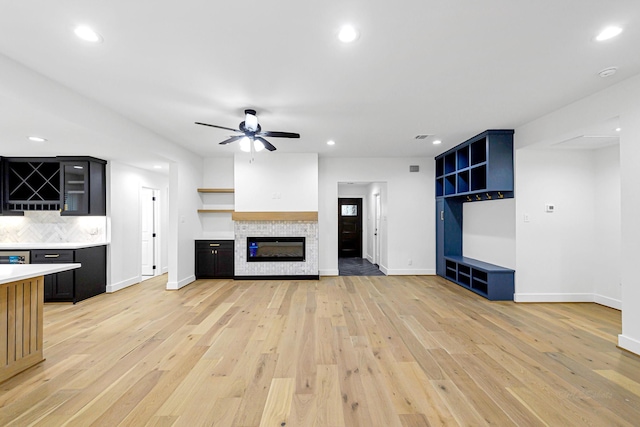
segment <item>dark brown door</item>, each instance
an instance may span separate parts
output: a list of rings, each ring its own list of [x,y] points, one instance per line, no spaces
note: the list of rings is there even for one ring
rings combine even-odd
[[[362,257],[362,198],[339,198],[338,209],[338,224],[339,240],[338,257]]]

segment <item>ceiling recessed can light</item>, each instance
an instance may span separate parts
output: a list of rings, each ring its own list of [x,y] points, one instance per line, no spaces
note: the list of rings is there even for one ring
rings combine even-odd
[[[338,33],[338,38],[341,42],[346,43],[350,43],[358,39],[359,33],[353,26],[349,25],[345,25],[341,27]]]
[[[43,142],[48,141],[44,138],[35,136],[28,136],[28,138],[30,141],[37,142]]]
[[[621,130],[621,128],[619,127],[615,129],[616,132],[620,132]]]
[[[622,32],[622,28],[615,26],[609,26],[601,31],[596,37],[597,42],[598,41],[604,41],[613,38],[617,36]]]
[[[604,69],[599,72],[598,75],[603,78],[608,77],[614,75],[617,71],[617,67],[610,67],[605,69]]]
[[[98,43],[103,41],[103,38],[91,28],[87,26],[79,26],[74,29],[76,36],[83,40],[94,43]]]
[[[442,143],[442,141],[440,140],[434,140],[433,143],[434,145],[438,145]]]
[[[328,142],[327,140],[327,145],[331,145],[329,146],[335,145],[335,141],[333,140],[329,140]]]
[[[162,169],[162,166],[160,165],[154,165],[153,168],[156,169]]]

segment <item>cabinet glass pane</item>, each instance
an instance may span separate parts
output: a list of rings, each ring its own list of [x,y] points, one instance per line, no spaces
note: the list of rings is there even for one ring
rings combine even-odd
[[[341,205],[341,216],[357,216],[358,214],[357,209],[357,205]]]
[[[63,175],[64,177],[64,191],[63,210],[67,212],[77,212],[82,211],[87,204],[87,188],[86,177],[88,166],[87,162],[64,163]]]

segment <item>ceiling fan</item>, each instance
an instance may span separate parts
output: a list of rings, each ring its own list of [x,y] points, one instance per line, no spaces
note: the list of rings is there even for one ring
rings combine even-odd
[[[222,145],[228,144],[240,140],[241,148],[245,151],[259,151],[265,148],[270,151],[275,151],[277,148],[263,137],[300,138],[300,134],[288,132],[270,131],[263,131],[257,119],[256,111],[252,109],[245,109],[245,120],[239,124],[239,129],[235,129],[221,126],[198,122],[195,122],[195,124],[218,128],[240,133],[240,135],[235,135],[221,142]]]

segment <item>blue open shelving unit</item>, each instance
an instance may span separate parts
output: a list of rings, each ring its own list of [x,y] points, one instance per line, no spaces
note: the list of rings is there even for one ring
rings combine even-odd
[[[437,274],[491,300],[513,300],[514,288],[514,270],[470,258],[464,257],[462,245],[463,203],[487,200],[495,200],[514,197],[513,152],[513,130],[488,130],[435,157],[436,167],[436,274]]]

